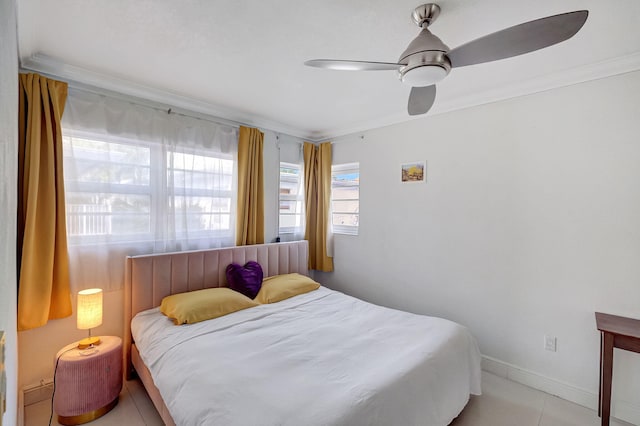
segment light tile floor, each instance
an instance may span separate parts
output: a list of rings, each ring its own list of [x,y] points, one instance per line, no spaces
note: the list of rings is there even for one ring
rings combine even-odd
[[[601,424],[595,411],[586,408],[483,371],[483,395],[471,398],[470,402],[461,414],[450,426],[596,426]],[[134,426],[143,425],[150,426],[163,425],[162,421],[140,382],[134,380],[125,382],[119,403],[109,414],[89,424],[93,426]],[[50,401],[44,401],[25,407],[25,426],[41,426],[48,425],[50,413]],[[610,426],[632,426],[624,422],[612,420]],[[55,414],[51,425],[58,425]]]

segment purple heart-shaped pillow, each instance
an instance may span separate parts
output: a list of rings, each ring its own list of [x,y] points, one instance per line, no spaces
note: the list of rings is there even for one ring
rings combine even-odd
[[[260,291],[263,279],[263,272],[260,264],[254,261],[249,261],[243,266],[236,263],[229,264],[226,268],[226,275],[228,284],[230,288],[243,294],[252,299],[254,299],[258,293]]]

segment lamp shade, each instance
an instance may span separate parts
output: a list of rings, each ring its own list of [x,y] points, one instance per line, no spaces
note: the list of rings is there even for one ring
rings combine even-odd
[[[103,289],[95,288],[80,291],[77,295],[77,329],[89,329],[94,328],[102,324],[103,308]]]

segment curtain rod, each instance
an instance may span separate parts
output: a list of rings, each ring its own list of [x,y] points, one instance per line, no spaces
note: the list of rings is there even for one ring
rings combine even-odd
[[[72,80],[67,80],[70,89],[91,93],[101,96],[105,96],[144,107],[153,109],[158,111],[185,117],[197,119],[238,129],[240,126],[253,127],[249,124],[223,119],[207,114],[167,105],[167,104],[146,99],[90,85]],[[282,142],[303,145],[303,139],[268,129],[259,129],[262,131],[272,132],[276,137],[278,144]],[[300,141],[294,140],[280,139],[283,134],[291,138],[300,139]],[[51,78],[57,79],[57,76],[46,75],[46,73],[39,73]]]
[[[70,80],[67,82],[72,90],[78,90],[127,102],[169,114],[173,114],[185,117],[198,119],[216,124],[228,126],[237,129],[241,126],[254,127],[251,125],[230,120],[223,119],[207,114],[189,110],[182,108],[178,108],[162,103],[106,89]],[[270,132],[275,135],[277,143],[288,143],[300,145],[301,148],[305,139],[268,129],[259,129],[263,132]],[[284,135],[297,140],[288,140],[288,138],[280,138]],[[320,142],[311,142],[316,145]],[[54,76],[47,76],[53,78],[58,78]]]
[[[230,127],[237,129],[241,126],[252,127],[251,125],[230,120],[223,119],[207,114],[167,105],[163,103],[125,94],[119,92],[90,85],[72,80],[67,81],[71,90],[76,90],[108,97],[158,111],[185,117],[192,118]],[[295,136],[288,135],[269,129],[259,129],[263,132],[270,132],[275,135],[277,143],[290,143],[302,146],[304,140]],[[58,77],[39,72],[39,74],[44,75],[50,78],[58,79]],[[288,140],[288,138],[280,138],[284,135],[297,140]]]
[[[220,118],[206,113],[199,112],[185,108],[177,107],[164,102],[147,99],[139,96],[131,95],[110,89],[86,83],[41,69],[20,63],[19,73],[37,73],[46,77],[66,82],[70,89],[78,90],[128,102],[141,106],[173,114],[202,120],[221,125],[237,128],[241,126],[256,127],[253,125],[233,120]],[[276,134],[281,133],[268,129],[267,130]]]
[[[196,99],[158,89],[68,64],[47,55],[38,53],[26,58],[19,57],[19,72],[35,72],[51,78],[67,82],[72,88],[127,101],[144,106],[178,113],[184,116],[205,120],[213,123],[235,127],[243,126],[261,128],[261,130],[284,136],[285,135],[295,139],[306,140],[316,143],[319,141],[306,134],[306,131],[261,117],[253,117],[225,107]]]
[[[246,124],[228,120],[220,119],[207,114],[197,112],[184,109],[158,102],[114,91],[69,80],[67,82],[72,90],[76,90],[90,93],[132,103],[144,107],[171,114],[197,119],[231,127],[236,128]],[[53,75],[52,78],[58,78]]]

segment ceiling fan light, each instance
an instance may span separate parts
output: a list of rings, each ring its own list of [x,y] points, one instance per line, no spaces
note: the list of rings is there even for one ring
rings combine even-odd
[[[402,82],[413,87],[422,87],[429,86],[441,81],[447,76],[448,72],[444,67],[437,65],[426,65],[417,67],[411,69],[402,74]]]
[[[344,71],[357,71],[362,69],[362,68],[356,65],[349,63],[336,63],[331,66],[331,69],[335,70]]]

